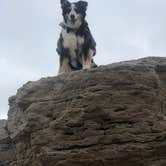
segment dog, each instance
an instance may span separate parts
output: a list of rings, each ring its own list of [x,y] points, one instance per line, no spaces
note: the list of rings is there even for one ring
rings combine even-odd
[[[72,3],[67,0],[61,0],[61,5],[63,17],[64,20],[60,25],[62,29],[57,45],[57,53],[58,53],[60,57],[60,61],[59,74],[66,73],[77,70],[86,69],[97,67],[97,66],[94,62],[93,57],[95,56],[96,52],[96,43],[90,31],[87,21],[85,20],[88,3],[85,1],[80,1],[73,3]]]

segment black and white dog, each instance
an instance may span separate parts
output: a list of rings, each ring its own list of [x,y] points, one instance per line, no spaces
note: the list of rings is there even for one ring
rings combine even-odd
[[[57,51],[60,57],[60,63],[59,74],[70,72],[76,70],[85,69],[89,69],[93,67],[97,67],[93,60],[93,57],[96,53],[96,44],[93,38],[87,23],[85,19],[88,3],[84,1],[79,1],[75,3],[71,3],[67,0],[61,0],[61,4],[64,21],[59,25],[62,27],[62,31],[60,35],[60,37],[58,41]]]

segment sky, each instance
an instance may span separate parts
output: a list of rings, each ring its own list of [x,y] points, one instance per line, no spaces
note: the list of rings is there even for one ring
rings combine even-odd
[[[8,97],[16,94],[18,88],[19,88],[28,81],[34,81],[40,79],[41,77],[56,76],[57,74],[59,63],[59,58],[56,52],[56,46],[60,31],[61,31],[59,24],[62,20],[60,4],[60,0],[0,0],[0,73],[1,77],[0,84],[0,119],[7,118],[8,106]],[[93,35],[97,43],[97,54],[95,57],[96,64],[103,65],[125,60],[130,60],[148,56],[159,56],[166,57],[166,0],[91,0],[87,0],[89,4],[87,14],[87,20]],[[75,2],[74,0],[70,2]]]

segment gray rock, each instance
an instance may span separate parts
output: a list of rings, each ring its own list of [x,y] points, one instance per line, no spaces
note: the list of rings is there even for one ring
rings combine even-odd
[[[5,129],[6,125],[6,122],[8,121],[4,120],[0,120],[0,140],[2,140],[8,137],[8,135]]]
[[[9,166],[9,165],[14,159],[14,155],[13,151],[12,142],[9,136],[9,134],[7,130],[6,123],[8,121],[4,120],[0,120],[0,166]]]
[[[9,150],[11,147],[14,155],[13,160],[8,160],[11,166],[87,166],[91,165],[98,166],[166,166],[166,69],[166,58],[149,57],[137,60],[117,63],[105,66],[101,66],[95,69],[74,72],[55,77],[44,78],[35,82],[29,82],[19,89],[16,95],[9,99],[10,109],[8,115],[8,119],[6,128],[2,135],[6,137],[6,130],[10,143]],[[0,158],[0,162],[8,161]]]

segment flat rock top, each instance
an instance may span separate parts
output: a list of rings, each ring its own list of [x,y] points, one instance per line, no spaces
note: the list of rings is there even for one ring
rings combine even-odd
[[[166,70],[166,58],[152,57],[148,57],[150,58],[145,58],[137,60],[115,63],[105,66],[99,66],[99,67],[95,69],[91,69],[90,71],[79,71],[73,72],[69,74],[65,74],[60,76],[54,77],[43,78],[39,81],[29,82],[19,89],[17,95],[9,99],[9,103],[16,99],[18,102],[21,100],[23,101],[27,99],[33,101],[39,100],[44,97],[46,99],[48,99],[54,97],[54,95],[65,91],[66,88],[78,89],[78,86],[88,86],[89,83],[94,82],[97,84],[99,84],[105,81],[104,79],[108,79],[109,76],[110,81],[113,81],[118,78],[118,77],[122,75],[118,75],[122,73],[131,75],[137,72],[148,72],[148,74],[151,72],[165,72]],[[126,82],[128,78],[124,78],[122,79]],[[145,73],[142,73],[141,77]],[[69,85],[70,83],[70,87],[68,87]]]

